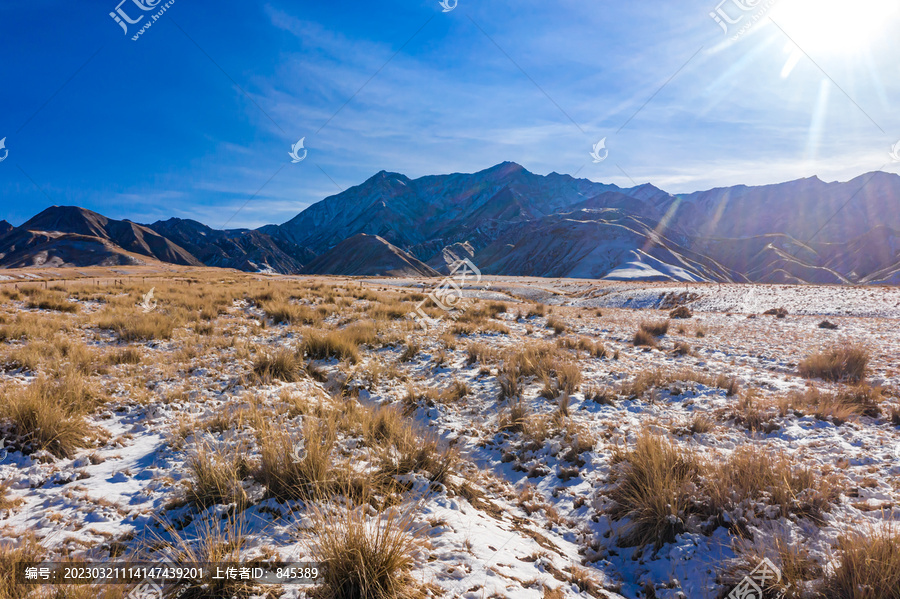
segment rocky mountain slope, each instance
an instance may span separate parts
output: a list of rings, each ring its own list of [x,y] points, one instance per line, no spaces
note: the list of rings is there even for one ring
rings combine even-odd
[[[449,272],[449,264],[466,257],[488,275],[689,281],[842,284],[897,284],[900,277],[900,176],[883,172],[869,173],[848,182],[827,183],[815,177],[767,186],[737,186],[675,196],[649,184],[626,189],[560,174],[536,175],[514,163],[506,162],[476,173],[429,176],[416,179],[382,171],[363,183],[313,205],[285,223],[248,230],[217,231],[193,220],[171,219],[143,227],[127,221],[116,221],[76,208],[52,208],[5,235],[0,223],[0,266],[112,264],[139,260],[128,253],[181,264],[202,264],[254,272],[378,275],[394,272],[427,276]]]
[[[262,232],[247,229],[222,231],[213,229],[194,220],[172,218],[165,221],[158,221],[148,226],[153,230],[177,243],[188,250],[207,266],[229,268],[251,272],[268,271],[286,274],[300,272],[304,266],[317,256],[305,247],[298,246],[284,239],[277,240]]]
[[[437,271],[378,236],[360,233],[344,241],[315,259],[303,269],[304,274],[338,274],[348,276],[382,275],[391,276],[414,276],[429,277],[438,275]]]
[[[144,258],[182,265],[201,266],[201,262],[184,249],[149,228],[127,221],[117,221],[83,208],[64,206],[54,206],[45,210],[22,225],[8,232],[0,238],[0,267],[57,266],[73,266],[135,264],[141,263]]]

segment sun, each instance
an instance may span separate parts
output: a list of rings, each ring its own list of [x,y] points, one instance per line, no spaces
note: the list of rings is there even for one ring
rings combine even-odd
[[[848,55],[867,52],[886,35],[895,31],[900,21],[900,0],[780,0],[771,14],[771,18],[806,52],[817,55],[828,54]]]

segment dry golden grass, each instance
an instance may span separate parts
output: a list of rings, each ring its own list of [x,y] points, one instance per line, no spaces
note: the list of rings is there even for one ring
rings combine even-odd
[[[401,362],[407,362],[412,360],[421,350],[421,346],[417,343],[413,341],[409,341],[404,351],[399,358]]]
[[[333,416],[322,419],[309,419],[304,423],[302,435],[292,435],[281,427],[270,425],[260,431],[260,461],[253,477],[266,487],[269,496],[282,500],[295,499],[305,499],[320,500],[330,495],[343,479],[344,472],[334,467],[334,448],[337,438],[337,425]],[[298,446],[302,446],[303,450],[298,452]]]
[[[787,407],[806,413],[811,413],[821,420],[831,420],[836,424],[841,424],[847,421],[855,419],[861,416],[876,417],[882,413],[880,405],[884,398],[880,390],[863,383],[854,386],[844,387],[833,393],[823,392],[816,388],[811,386],[804,393],[794,392],[787,397]]]
[[[265,314],[269,318],[276,324],[291,324],[320,325],[323,319],[322,313],[307,306],[291,303],[287,300],[281,299],[274,299],[267,301],[261,301],[260,308]]]
[[[60,332],[69,332],[72,328],[71,318],[60,315],[51,315],[27,313],[18,313],[11,321],[0,325],[0,342],[16,340],[23,340],[28,341],[44,339],[48,339]]]
[[[765,499],[769,504],[780,508],[781,517],[787,517],[791,514],[799,514],[809,517],[817,522],[822,522],[822,514],[831,510],[831,502],[837,499],[838,494],[834,479],[795,462],[783,454],[773,454],[761,447],[745,447],[737,450],[726,460],[711,465],[706,469],[704,485],[712,510],[719,511],[729,509],[748,499]]]
[[[367,501],[354,502],[346,501],[340,504],[314,505],[311,510],[314,527],[307,543],[315,560],[323,565],[325,579],[321,596],[328,599],[412,599],[421,596],[409,574],[414,564],[413,555],[421,545],[414,532],[413,509],[399,510],[390,506],[376,511],[374,516],[369,516],[370,506]]]
[[[826,577],[822,590],[822,596],[837,599],[897,599],[900,595],[900,537],[891,524],[878,529],[863,532],[855,531],[839,539],[838,546],[840,557],[839,565]]]
[[[79,305],[74,302],[69,302],[66,294],[53,291],[48,291],[32,295],[30,299],[26,302],[26,307],[30,309],[47,310],[73,314],[79,312]]]
[[[636,331],[632,340],[633,345],[638,346],[657,347],[657,338],[642,328]]]
[[[660,337],[666,335],[668,331],[670,323],[668,320],[655,322],[647,321],[642,321],[639,326],[639,330],[645,332],[654,337]]]
[[[628,523],[619,543],[625,546],[642,546],[651,544],[657,549],[666,543],[674,541],[676,535],[684,532],[686,520],[694,508],[689,495],[686,491],[688,484],[697,480],[701,469],[700,461],[693,453],[644,430],[638,437],[633,449],[626,452],[618,449],[613,459],[620,464],[610,496],[614,505],[609,514],[616,520],[628,518]]]
[[[865,378],[870,357],[869,351],[861,345],[845,343],[809,356],[799,363],[798,370],[800,375],[806,378],[820,378],[830,381],[838,381],[859,382]]]
[[[781,580],[777,582],[773,579],[768,580],[764,592],[764,597],[782,597],[786,599],[804,599],[811,596],[808,592],[809,582],[823,577],[823,568],[810,554],[802,540],[788,541],[780,533],[765,536],[760,545],[744,542],[739,545],[738,559],[728,564],[723,577],[726,587],[736,586],[742,579],[750,574],[765,559],[769,559],[781,571]]]
[[[147,313],[136,311],[116,310],[111,312],[103,313],[97,319],[97,326],[102,329],[113,330],[122,341],[127,342],[162,340],[170,339],[177,325],[176,321],[168,315],[158,311]]]
[[[9,496],[9,488],[13,482],[7,481],[0,483],[0,512],[12,510],[22,503],[22,499],[11,499]]]
[[[309,359],[319,359],[336,358],[354,363],[358,363],[360,359],[359,346],[363,344],[373,344],[378,340],[374,325],[370,323],[359,323],[340,330],[324,333],[308,329],[304,330],[303,335],[304,341],[302,347],[303,352]]]
[[[27,385],[9,384],[1,391],[3,400],[0,406],[0,419],[7,421],[11,427],[11,432],[18,445],[28,452],[46,450],[59,457],[71,457],[78,448],[87,446],[92,431],[83,418],[106,398],[95,389],[90,380],[77,370],[68,369],[51,378],[43,375]]]
[[[270,383],[276,380],[287,382],[295,382],[301,379],[304,366],[302,359],[297,352],[283,348],[273,352],[261,351],[254,360],[252,367],[253,376],[255,380],[264,383]]]
[[[17,544],[7,540],[0,541],[0,599],[28,599],[35,588],[31,585],[18,584],[16,577],[16,565],[21,562],[40,562],[44,557],[46,552],[38,543],[32,535],[21,538]]]
[[[568,330],[568,327],[564,321],[560,318],[556,316],[550,316],[547,320],[547,327],[553,329],[555,334],[559,335],[563,333]]]
[[[167,535],[162,536],[154,531],[144,543],[146,547],[140,561],[156,563],[197,564],[231,564],[252,565],[254,560],[242,559],[242,550],[248,542],[249,527],[240,515],[229,515],[224,517],[210,517],[204,519],[192,527],[193,533],[189,535],[180,532],[179,528],[168,523],[159,522]],[[224,577],[216,577],[214,569],[206,568],[203,578],[189,581],[189,585],[181,596],[200,599],[224,597],[246,599],[262,590],[251,582]],[[119,585],[127,590],[129,586]]]
[[[186,496],[189,501],[203,508],[218,505],[236,504],[241,509],[247,505],[248,499],[242,483],[251,470],[241,451],[225,447],[213,447],[205,443],[200,443],[193,454],[188,460],[188,465],[191,475],[187,485]]]

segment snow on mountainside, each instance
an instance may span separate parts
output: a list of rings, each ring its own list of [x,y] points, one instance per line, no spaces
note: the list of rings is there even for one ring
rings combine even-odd
[[[900,276],[900,175],[872,172],[848,182],[827,183],[815,177],[772,185],[750,187],[741,185],[676,196],[649,184],[626,189],[556,173],[535,175],[516,163],[505,162],[479,172],[409,178],[401,174],[382,171],[361,184],[316,203],[282,225],[268,225],[256,230],[216,231],[195,221],[171,219],[145,227],[74,208],[53,208],[5,234],[0,223],[0,266],[113,264],[140,261],[132,253],[171,262],[233,268],[254,272],[380,275],[384,265],[421,272],[447,272],[448,263],[469,256],[486,273],[511,276],[572,276],[598,278],[799,284],[895,284]],[[380,256],[391,257],[388,263],[336,249],[359,234],[381,239],[387,244],[366,244]]]
[[[199,266],[203,264],[183,248],[148,228],[129,221],[117,221],[86,209],[68,206],[52,206],[0,238],[0,268],[23,267],[38,265],[69,266],[132,264],[142,262],[140,256],[181,265]]]
[[[488,273],[515,276],[576,276],[686,280],[837,284],[891,281],[900,266],[900,258],[890,231],[899,228],[900,176],[874,172],[845,183],[827,183],[815,178],[757,187],[738,186],[675,196],[646,183],[628,190],[552,173],[546,176],[534,175],[515,163],[504,163],[478,173],[434,176],[412,180],[400,174],[382,172],[360,185],[316,204],[281,226],[271,225],[261,230],[320,252],[359,232],[377,235],[431,265],[442,265],[446,247],[468,242],[475,251],[476,263]],[[561,228],[558,221],[576,210],[579,224]],[[611,220],[630,230],[612,232]],[[624,225],[623,217],[631,217],[642,225]]]
[[[317,256],[309,250],[284,240],[277,240],[260,231],[242,230],[218,231],[192,220],[172,218],[154,223],[149,227],[187,249],[207,266],[233,268],[244,271],[257,272],[297,273]]]
[[[364,234],[358,234],[344,241],[334,248],[312,261],[304,270],[304,274],[318,274],[333,273],[348,276],[373,275],[404,276],[437,276],[437,271],[394,246],[381,237]]]

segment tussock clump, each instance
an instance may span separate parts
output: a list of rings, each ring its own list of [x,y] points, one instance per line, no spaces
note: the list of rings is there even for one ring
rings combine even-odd
[[[860,416],[877,417],[882,413],[880,405],[883,400],[882,391],[865,384],[860,384],[852,387],[845,387],[834,393],[823,392],[814,387],[809,387],[804,393],[794,392],[788,398],[788,406],[806,413],[811,412],[818,418],[822,420],[832,419],[837,425]]]
[[[8,385],[2,392],[3,401],[0,405],[0,419],[10,422],[12,435],[17,438],[17,444],[27,451],[47,450],[58,457],[71,457],[76,449],[89,445],[88,436],[93,432],[83,418],[104,400],[84,375],[74,370],[68,370],[53,378],[40,377],[26,386]]]
[[[319,500],[325,497],[336,488],[341,479],[333,464],[333,452],[337,437],[337,427],[332,419],[310,419],[305,422],[302,437],[293,436],[281,428],[271,425],[260,431],[260,463],[253,476],[257,481],[265,486],[269,495],[280,500],[301,499]]]
[[[322,322],[322,315],[308,306],[290,303],[290,301],[274,299],[273,300],[261,302],[260,307],[267,317],[271,319],[276,324],[296,324],[317,325]]]
[[[559,335],[565,332],[568,328],[565,322],[560,318],[556,316],[550,316],[547,320],[547,327],[553,329],[555,334]]]
[[[0,541],[0,599],[26,599],[33,596],[34,586],[17,583],[16,571],[17,565],[22,562],[40,562],[45,556],[46,552],[32,535],[27,535],[16,544],[6,540]]]
[[[187,500],[203,508],[215,505],[236,504],[240,507],[246,506],[248,500],[242,481],[250,473],[249,465],[239,452],[223,448],[214,448],[202,442],[187,462],[192,476],[187,485]]]
[[[673,319],[688,319],[693,317],[693,313],[688,307],[684,306],[679,306],[670,312],[669,317]]]
[[[533,317],[542,317],[546,315],[547,311],[545,304],[534,304],[529,310],[526,315],[526,319],[529,319]]]
[[[135,365],[140,363],[141,359],[141,353],[139,349],[135,347],[128,347],[110,352],[105,358],[106,362],[111,365],[119,365],[126,364]]]
[[[676,356],[694,355],[694,351],[693,347],[689,344],[683,341],[678,341],[675,345],[673,352]]]
[[[869,351],[862,345],[846,343],[812,355],[803,360],[798,367],[800,375],[806,378],[819,378],[829,381],[841,381],[858,382],[865,378],[870,357]]]
[[[302,346],[303,353],[311,359],[319,359],[336,358],[354,363],[360,362],[359,346],[363,344],[371,344],[376,343],[377,337],[374,326],[370,323],[360,323],[340,330],[323,333],[307,329],[304,333],[304,342]]]
[[[732,415],[732,417],[737,425],[743,426],[751,432],[760,432],[771,433],[779,427],[772,420],[776,414],[774,410],[760,399],[755,389],[748,389],[742,396],[738,402]]]
[[[760,447],[749,446],[738,449],[726,460],[713,465],[704,482],[704,487],[709,498],[713,512],[722,512],[738,506],[746,500],[764,499],[771,505],[779,508],[779,517],[786,517],[791,514],[805,515],[817,522],[822,522],[822,514],[831,510],[831,502],[836,500],[839,495],[832,477],[823,476],[809,467],[796,463],[783,454],[773,454]]]
[[[369,515],[372,511],[368,502],[362,501],[358,503],[345,500],[341,505],[312,506],[313,530],[309,538],[309,547],[315,560],[323,565],[325,579],[321,594],[324,599],[411,599],[417,595],[410,572],[414,563],[413,555],[421,545],[414,532],[414,517],[411,509],[404,511],[393,508],[374,510],[375,515]]]
[[[692,434],[703,434],[711,432],[715,427],[715,422],[707,416],[703,414],[695,414],[691,420],[688,430]]]
[[[524,402],[520,400],[515,400],[510,402],[507,408],[500,418],[500,429],[504,431],[517,432],[524,432],[527,419],[530,413]]]
[[[417,343],[413,341],[409,341],[404,351],[399,358],[401,362],[407,362],[412,360],[421,350],[421,346]]]
[[[825,580],[822,588],[823,596],[832,597],[836,599],[895,599],[900,596],[900,537],[891,525],[877,530],[863,533],[854,531],[838,539],[839,564]]]
[[[102,315],[97,322],[99,328],[113,330],[123,342],[162,340],[171,339],[176,323],[172,317],[158,311],[148,313],[117,311]]]
[[[474,342],[467,345],[467,364],[470,365],[477,363],[485,364],[495,362],[498,358],[497,351],[487,344],[479,342]]]
[[[295,382],[300,380],[304,365],[302,359],[297,353],[288,349],[281,349],[273,353],[261,352],[254,361],[252,368],[253,376],[256,381],[264,383],[270,383],[275,380],[287,382]]]
[[[635,332],[632,342],[636,346],[657,347],[657,338],[642,328]]]
[[[79,305],[74,302],[70,302],[64,294],[49,292],[34,296],[26,304],[26,308],[33,309],[47,310],[68,313],[77,313],[79,310]]]
[[[727,396],[735,396],[740,390],[740,386],[737,377],[723,374],[719,374],[711,386],[714,386],[725,391]],[[697,381],[701,383],[705,381]]]
[[[642,321],[639,326],[639,330],[643,331],[655,337],[660,337],[667,334],[670,324],[668,320],[663,321],[654,322],[646,321]]]
[[[657,549],[674,540],[676,535],[684,532],[686,520],[693,510],[691,498],[687,490],[689,484],[697,480],[701,466],[697,457],[691,452],[647,431],[643,431],[637,439],[634,448],[627,452],[619,450],[613,458],[619,464],[619,471],[614,475],[615,485],[609,495],[615,504],[609,513],[614,520],[629,519],[620,541],[621,546],[642,546],[651,544]]]
[[[575,339],[571,337],[561,338],[557,340],[557,345],[562,348],[579,351],[584,351],[592,357],[599,358],[603,358],[607,356],[607,350],[601,341],[595,341],[587,337],[582,336]]]

